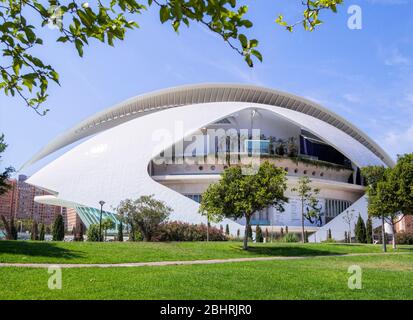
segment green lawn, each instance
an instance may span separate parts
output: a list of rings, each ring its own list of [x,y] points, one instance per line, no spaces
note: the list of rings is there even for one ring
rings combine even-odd
[[[200,265],[122,268],[93,268],[63,269],[62,274],[62,290],[49,290],[47,284],[49,275],[46,269],[14,268],[8,267],[0,268],[0,299],[413,299],[413,255],[387,254],[389,255],[327,257],[305,259],[233,263],[228,263],[213,265]],[[350,290],[347,285],[349,275],[347,271],[350,265],[359,265],[362,269],[362,290]]]
[[[164,243],[124,242],[102,243],[80,242],[43,242],[21,241],[0,241],[0,262],[35,263],[116,263],[162,261],[213,259],[218,259],[248,257],[281,256],[308,256],[355,253],[381,252],[381,245],[373,245],[319,244],[276,243],[260,244],[252,244],[249,251],[243,251],[241,242],[178,242]],[[399,251],[413,251],[413,246],[400,246]]]

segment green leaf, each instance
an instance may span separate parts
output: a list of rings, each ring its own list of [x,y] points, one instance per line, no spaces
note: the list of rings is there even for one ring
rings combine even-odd
[[[77,50],[80,57],[83,57],[83,44],[81,40],[77,39],[75,41],[75,45]]]
[[[27,28],[24,28],[25,33],[28,40],[28,41],[32,43],[33,42],[36,40],[36,36],[30,27],[25,27]]]
[[[19,61],[15,61],[13,65],[13,70],[16,76],[20,75],[19,74],[22,62],[21,60]]]
[[[50,74],[52,78],[56,83],[60,84],[59,81],[59,74],[55,71],[54,70],[50,72]]]
[[[168,6],[164,5],[162,7],[161,5],[160,14],[160,19],[161,23],[163,23],[167,21],[168,19],[169,21],[170,15],[170,10]]]
[[[173,23],[173,27],[176,33],[177,32],[178,32],[180,24],[180,21],[179,20],[175,20]]]
[[[63,42],[64,43],[68,41],[69,40],[67,36],[62,36],[60,37],[55,41],[59,42]]]
[[[248,44],[248,42],[247,37],[243,34],[239,34],[238,38],[243,48],[247,48]]]
[[[261,53],[258,51],[253,49],[252,51],[251,49],[251,54],[255,56],[261,63],[263,59]]]

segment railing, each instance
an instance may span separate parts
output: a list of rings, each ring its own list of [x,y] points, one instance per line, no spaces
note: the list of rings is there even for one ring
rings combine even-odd
[[[270,221],[266,219],[253,219],[250,221],[251,225],[270,225]]]

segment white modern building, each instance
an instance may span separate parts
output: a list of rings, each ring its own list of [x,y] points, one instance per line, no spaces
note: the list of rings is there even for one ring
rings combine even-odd
[[[309,241],[319,241],[325,239],[326,231],[330,228],[335,239],[343,239],[347,226],[341,216],[347,211],[354,212],[354,223],[359,213],[366,219],[367,211],[364,183],[359,168],[369,165],[393,166],[393,161],[377,144],[359,129],[341,117],[312,101],[276,90],[246,85],[230,84],[200,84],[167,89],[135,97],[96,114],[56,138],[36,154],[26,165],[30,165],[62,148],[83,139],[83,141],[41,169],[29,179],[28,183],[52,192],[52,196],[36,197],[35,202],[64,206],[75,209],[86,226],[96,222],[100,208],[99,201],[105,201],[104,214],[116,219],[114,210],[121,200],[152,194],[158,199],[166,202],[174,211],[169,219],[195,223],[206,223],[205,218],[198,213],[198,202],[209,184],[219,180],[221,172],[228,166],[267,160],[285,169],[287,173],[289,202],[282,214],[271,207],[255,214],[252,222],[270,230],[277,230],[288,225],[289,230],[300,229],[301,219],[298,198],[291,190],[300,176],[308,176],[319,189],[319,219],[306,220],[307,229],[314,232]],[[228,224],[232,233],[244,230],[243,222],[226,219],[219,224]]]

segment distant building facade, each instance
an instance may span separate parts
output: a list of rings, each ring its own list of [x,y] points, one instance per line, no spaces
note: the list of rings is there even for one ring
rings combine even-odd
[[[56,215],[57,214],[61,213],[66,217],[66,208],[58,206],[36,203],[33,198],[37,197],[51,194],[41,189],[26,183],[28,177],[24,175],[19,175],[17,179],[11,179],[9,182],[10,186],[10,190],[6,193],[0,196],[0,215],[3,215],[8,218],[12,216],[18,220],[35,220],[39,223],[44,223],[47,225],[52,224]]]
[[[0,216],[2,215],[8,218],[15,212],[16,204],[16,189],[17,181],[15,180],[10,180],[9,182],[10,190],[4,194],[0,196]]]
[[[409,215],[406,216],[402,218],[401,221],[396,224],[396,232],[413,232],[413,216]]]

